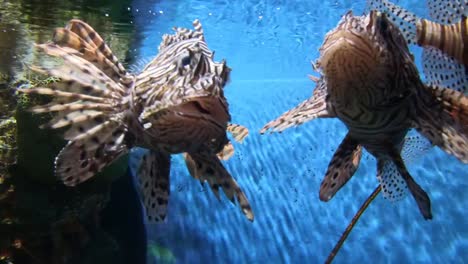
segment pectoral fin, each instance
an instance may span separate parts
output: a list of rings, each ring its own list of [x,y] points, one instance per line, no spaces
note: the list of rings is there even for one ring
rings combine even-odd
[[[247,128],[243,126],[237,124],[230,123],[227,127],[227,132],[231,133],[231,134],[236,142],[242,143],[244,139],[248,136],[249,132]],[[228,141],[228,142],[223,148],[217,155],[220,160],[227,160],[231,158],[234,154],[234,147],[231,141]]]
[[[431,143],[438,146],[446,152],[454,156],[464,163],[468,163],[468,98],[462,93],[454,90],[435,87],[426,87],[421,93],[419,104],[413,120],[414,127],[423,135],[431,141]]]
[[[137,173],[142,192],[142,198],[145,208],[148,220],[151,223],[164,221],[167,213],[167,208],[170,191],[169,179],[170,165],[170,155],[164,153],[151,150],[143,156]]]
[[[237,124],[230,123],[227,127],[227,132],[231,133],[236,142],[242,143],[246,136],[247,137],[249,133],[249,132],[247,128],[241,125]]]
[[[231,142],[229,141],[223,148],[218,154],[217,152],[217,157],[221,160],[226,160],[230,159],[233,155],[235,150]]]
[[[207,181],[215,195],[219,198],[218,188],[221,187],[228,198],[233,202],[237,198],[239,204],[246,217],[251,221],[253,221],[254,217],[251,207],[244,192],[240,188],[237,183],[227,171],[219,160],[214,154],[202,153],[185,153],[184,156],[188,170],[193,177],[200,180],[202,182]]]
[[[276,119],[268,123],[261,129],[260,133],[263,134],[267,131],[274,132],[281,132],[288,128],[293,126],[297,126],[314,119],[319,118],[334,117],[335,115],[332,110],[328,107],[326,102],[327,96],[326,83],[323,78],[317,81],[317,85],[313,93],[313,97],[306,100],[294,108],[286,112]]]
[[[396,167],[397,171],[401,175],[417,204],[421,213],[426,220],[432,219],[431,204],[430,199],[426,192],[417,184],[407,170],[405,165],[400,155],[396,151],[392,151],[392,153],[390,154],[392,161]],[[379,171],[383,170],[385,167],[385,163],[379,159],[378,163],[378,167]],[[397,184],[402,184],[400,183],[394,183]]]
[[[344,184],[353,176],[359,165],[362,153],[362,147],[347,134],[346,136],[338,148],[329,164],[325,177],[321,184],[319,196],[321,201],[329,201]]]

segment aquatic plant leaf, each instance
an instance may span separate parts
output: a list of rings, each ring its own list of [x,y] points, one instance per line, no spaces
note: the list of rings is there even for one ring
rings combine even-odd
[[[167,264],[172,263],[176,263],[176,258],[173,252],[168,248],[166,248],[156,244],[155,242],[150,241],[148,244],[148,252],[152,257],[156,258],[162,262]]]

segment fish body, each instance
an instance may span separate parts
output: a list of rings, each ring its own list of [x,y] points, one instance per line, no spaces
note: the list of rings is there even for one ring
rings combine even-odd
[[[138,174],[143,202],[150,222],[164,221],[166,215],[170,189],[170,178],[171,154],[183,153],[193,177],[208,182],[215,193],[221,188],[233,202],[237,198],[243,212],[249,220],[253,220],[253,214],[246,196],[219,160],[219,153],[225,160],[234,152],[226,134],[233,126],[248,134],[246,127],[227,123],[231,120],[223,90],[229,78],[230,69],[224,61],[218,63],[213,60],[214,53],[209,49],[205,41],[202,27],[198,19],[193,22],[194,30],[175,28],[175,35],[164,35],[157,56],[138,74],[128,73],[99,35],[92,27],[80,20],[71,20],[65,28],[57,28],[52,42],[36,46],[48,55],[63,60],[62,64],[45,67],[31,67],[35,71],[60,78],[59,82],[54,83],[49,87],[40,87],[19,90],[25,93],[51,95],[53,99],[49,104],[34,107],[32,111],[36,113],[56,112],[55,117],[44,127],[53,128],[68,127],[63,137],[69,142],[57,156],[55,173],[67,186],[74,186],[90,178],[134,147],[141,147],[148,150],[139,163]]]
[[[411,126],[411,121],[405,117],[409,115],[412,99],[416,93],[411,91],[417,89],[421,84],[416,70],[411,63],[412,59],[401,36],[384,27],[391,26],[382,18],[374,13],[366,17],[355,17],[349,12],[341,21],[336,28],[327,34],[320,50],[320,57],[316,66],[322,70],[327,82],[327,89],[329,97],[329,102],[333,107],[333,113],[349,128],[349,136],[357,141],[376,157],[385,154],[381,142],[385,141],[394,146],[400,146],[407,132]],[[407,69],[400,78],[388,70],[396,68]],[[367,37],[368,30],[383,31],[379,34],[377,32],[371,42]],[[364,29],[364,27],[374,27],[371,29]]]
[[[425,137],[448,153],[455,156],[464,163],[468,163],[468,131],[467,127],[468,99],[460,92],[443,88],[426,86],[421,80],[405,39],[399,29],[381,12],[372,11],[365,16],[354,16],[351,11],[344,15],[336,27],[327,34],[320,50],[320,57],[313,68],[320,72],[320,77],[311,77],[317,83],[313,96],[285,114],[265,125],[261,132],[282,130],[314,119],[335,117],[341,120],[348,128],[348,133],[336,151],[330,162],[324,179],[320,188],[319,196],[322,201],[329,201],[336,193],[355,173],[359,165],[363,147],[377,159],[377,175],[385,197],[391,200],[401,199],[408,188],[425,219],[432,219],[432,214],[429,196],[410,175],[400,153],[408,153],[408,149],[418,144],[418,139],[408,135],[408,131],[414,128]]]

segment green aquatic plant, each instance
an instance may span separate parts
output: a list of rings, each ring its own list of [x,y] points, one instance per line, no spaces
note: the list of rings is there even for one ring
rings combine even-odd
[[[73,252],[80,252],[80,261],[73,263],[110,263],[126,263],[119,255],[120,247],[114,238],[97,223],[99,213],[109,200],[110,183],[126,172],[126,163],[118,160],[114,166],[102,172],[98,179],[71,190],[58,182],[54,174],[54,157],[66,143],[51,130],[41,130],[37,127],[52,117],[48,114],[33,116],[27,109],[39,103],[49,102],[50,98],[46,96],[31,96],[15,93],[16,88],[47,87],[55,83],[60,79],[36,74],[29,70],[30,64],[51,63],[42,59],[33,47],[33,43],[44,43],[50,39],[50,29],[63,25],[72,17],[90,18],[98,25],[103,35],[113,43],[114,51],[122,57],[127,56],[128,48],[133,40],[133,26],[130,22],[130,12],[122,12],[129,4],[129,0],[117,1],[108,1],[108,7],[104,2],[87,0],[78,3],[68,0],[58,2],[44,1],[0,0],[0,27],[5,30],[0,39],[0,47],[8,52],[0,53],[0,154],[0,263],[62,263],[51,259],[55,256],[62,259],[70,259]],[[64,241],[64,237],[75,234],[88,235],[91,239],[82,244],[85,248],[76,249],[72,241]],[[110,16],[105,18],[101,12],[108,9]],[[16,164],[10,167],[12,159]],[[64,242],[62,248],[57,243]],[[54,237],[56,243],[52,243]]]
[[[163,247],[157,244],[153,241],[149,241],[147,247],[148,251],[148,255],[152,258],[155,258],[159,264],[160,263],[169,264],[176,263],[176,258],[173,252],[169,249],[165,247]]]
[[[16,163],[16,153],[17,149],[16,144],[16,119],[13,117],[6,119],[0,119],[0,168]],[[1,170],[0,173],[1,175]]]

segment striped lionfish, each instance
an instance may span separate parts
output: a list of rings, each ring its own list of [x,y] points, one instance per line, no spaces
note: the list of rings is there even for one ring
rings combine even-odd
[[[442,86],[460,91],[467,92],[468,82],[468,22],[467,18],[468,14],[468,0],[427,0],[431,20],[421,18],[387,0],[368,0],[368,8],[377,10],[385,13],[394,24],[398,25],[405,39],[411,44],[415,44],[424,47],[422,61],[423,59],[423,68],[426,80],[429,84]]]
[[[432,219],[431,207],[429,196],[416,182],[409,173],[401,156],[401,151],[405,143],[405,137],[411,128],[415,128],[423,135],[446,152],[453,155],[463,162],[468,164],[468,98],[458,91],[443,88],[427,86],[422,83],[406,42],[400,31],[384,14],[374,11],[364,16],[354,16],[350,11],[341,18],[336,28],[328,32],[320,49],[320,57],[314,68],[322,71],[321,77],[310,77],[317,83],[312,97],[265,126],[260,132],[273,131],[280,131],[316,118],[337,117],[347,126],[348,132],[332,158],[324,179],[321,184],[319,197],[323,201],[329,201],[336,193],[355,173],[360,162],[363,147],[377,159],[377,175],[385,197],[391,200],[402,198],[407,187],[416,201],[420,211],[425,219]]]
[[[34,113],[57,112],[57,116],[44,126],[53,129],[69,126],[63,137],[69,142],[59,153],[55,161],[55,173],[67,186],[74,186],[90,178],[134,147],[142,147],[150,151],[142,157],[138,170],[138,176],[142,191],[143,200],[149,222],[165,220],[170,189],[169,178],[171,154],[183,153],[191,176],[203,182],[207,181],[218,198],[220,186],[233,203],[236,197],[243,212],[249,220],[253,221],[253,213],[244,193],[220,161],[232,155],[233,150],[225,131],[230,131],[235,139],[241,140],[249,133],[244,127],[228,123],[231,118],[223,91],[231,71],[224,61],[220,63],[213,61],[214,54],[206,44],[202,27],[198,20],[193,21],[194,30],[174,28],[176,34],[163,36],[158,55],[138,74],[128,73],[96,31],[87,24],[79,20],[71,20],[66,27],[56,29],[51,43],[36,46],[45,53],[63,61],[62,65],[47,67],[31,67],[37,72],[57,77],[61,80],[46,88],[42,87],[19,90],[25,93],[48,95],[53,97],[52,103],[31,108]]]

